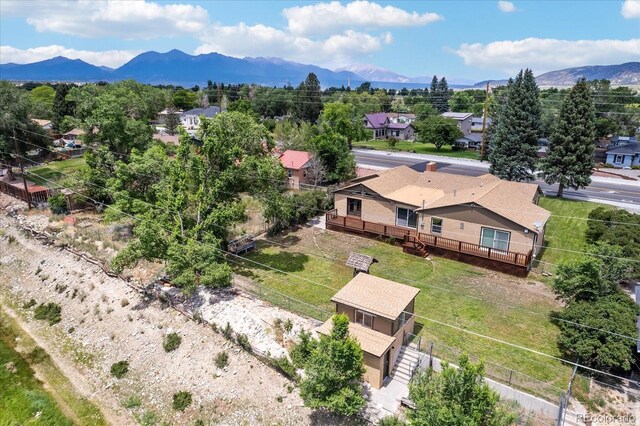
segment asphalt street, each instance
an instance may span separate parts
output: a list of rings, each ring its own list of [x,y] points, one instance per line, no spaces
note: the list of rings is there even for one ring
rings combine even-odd
[[[636,186],[610,181],[605,182],[595,181],[588,188],[577,190],[565,189],[564,194],[567,198],[617,203],[624,204],[633,209],[640,209],[640,186]],[[364,152],[360,150],[353,150],[357,164],[364,167],[369,166],[384,168],[396,167],[401,165],[405,165],[413,168],[422,171],[428,161],[414,154],[395,153],[391,155],[386,155],[382,152]],[[438,166],[437,170],[441,172],[473,176],[477,176],[488,173],[488,164],[472,161],[465,161],[447,162],[448,157],[438,157],[436,161]],[[558,189],[557,185],[549,185],[541,180],[536,180],[545,194],[550,195],[555,195]]]

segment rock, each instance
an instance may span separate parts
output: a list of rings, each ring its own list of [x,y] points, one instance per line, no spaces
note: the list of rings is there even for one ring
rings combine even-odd
[[[15,374],[17,371],[17,369],[14,363],[12,362],[8,362],[10,363],[5,364],[5,368],[11,373]]]

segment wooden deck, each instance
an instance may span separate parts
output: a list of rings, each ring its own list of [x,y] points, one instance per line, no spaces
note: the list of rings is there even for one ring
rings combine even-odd
[[[33,204],[45,203],[53,193],[53,191],[45,187],[39,186],[29,182],[28,185],[28,192],[24,190],[24,185],[21,178],[13,182],[9,182],[5,180],[0,180],[0,191],[26,202],[30,199]]]
[[[530,267],[532,256],[532,250],[525,254],[516,252],[498,250],[474,244],[419,232],[415,229],[406,228],[365,221],[355,216],[338,216],[335,209],[326,213],[326,225],[328,229],[344,230],[366,234],[395,238],[402,241],[405,251],[416,254],[421,254],[430,251],[445,251],[515,266],[526,269]]]

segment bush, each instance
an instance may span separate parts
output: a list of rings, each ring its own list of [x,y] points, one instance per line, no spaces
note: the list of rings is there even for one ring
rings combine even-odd
[[[173,394],[173,403],[172,405],[174,410],[179,411],[184,411],[187,407],[191,405],[192,401],[192,393],[185,391],[181,391]]]
[[[299,335],[299,342],[293,345],[290,351],[290,355],[294,365],[299,368],[303,368],[305,365],[317,343],[317,341],[311,338],[311,334],[305,331],[301,331]]]
[[[29,309],[36,305],[38,303],[35,301],[36,300],[32,298],[22,306],[24,310],[25,309]]]
[[[284,323],[284,330],[288,333],[290,333],[292,331],[293,327],[293,323],[291,319],[287,319]]]
[[[379,421],[378,426],[401,426],[406,425],[406,423],[398,418],[392,415],[390,415],[383,418]]]
[[[50,209],[54,214],[68,214],[68,206],[67,201],[65,195],[61,193],[57,193],[49,198],[47,202]]]
[[[293,363],[292,364],[286,356],[282,356],[278,358],[271,358],[269,359],[272,366],[278,370],[281,373],[290,379],[296,381],[300,378]]]
[[[225,351],[218,353],[215,358],[215,366],[221,369],[227,366],[228,364],[228,353]]]
[[[631,168],[633,170],[640,170],[640,165],[632,165]]]
[[[236,340],[239,346],[244,350],[248,352],[252,352],[252,348],[248,338],[246,334],[241,333],[237,333],[236,338]]]
[[[233,330],[231,327],[229,322],[228,321],[225,327],[221,328],[221,332],[224,337],[228,340],[233,341]]]
[[[122,402],[123,407],[128,409],[140,407],[142,404],[141,398],[135,395],[132,395]]]
[[[35,308],[34,315],[35,319],[42,320],[47,320],[50,326],[59,323],[61,320],[61,309],[60,305],[53,303],[48,303],[46,304],[41,304]]]
[[[603,165],[602,168],[615,168],[615,166],[613,164],[607,163]]]
[[[318,190],[286,195],[277,195],[269,199],[263,213],[264,217],[271,219],[272,225],[268,233],[273,235],[292,226],[306,222],[310,218],[314,217],[320,212],[328,210],[333,207],[333,202],[326,192]]]
[[[127,361],[120,361],[115,363],[111,365],[110,371],[111,375],[119,379],[120,379],[126,375],[128,371],[129,367],[129,362]]]
[[[163,347],[166,352],[170,352],[175,350],[180,346],[181,342],[181,336],[174,332],[167,334],[163,343]]]

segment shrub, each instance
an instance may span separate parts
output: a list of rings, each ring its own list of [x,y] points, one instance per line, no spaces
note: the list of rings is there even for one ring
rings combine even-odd
[[[392,415],[390,415],[383,418],[379,420],[378,426],[401,426],[406,425],[406,423],[398,418]]]
[[[606,168],[614,168],[616,167],[612,164],[608,163],[605,164],[601,167]]]
[[[24,310],[25,309],[29,309],[36,305],[38,303],[35,301],[36,300],[32,298],[22,306]]]
[[[140,407],[142,404],[141,398],[135,395],[132,395],[122,402],[123,407],[128,409]]]
[[[297,381],[299,378],[296,368],[289,360],[286,356],[282,356],[278,358],[269,358],[270,364],[275,368],[281,373],[292,380]]]
[[[68,207],[66,198],[63,193],[58,193],[48,198],[47,202],[50,209],[54,214],[68,214]]]
[[[201,313],[198,309],[198,311],[195,311],[192,316],[193,321],[199,324],[202,324],[204,321]]]
[[[239,346],[244,350],[248,352],[252,352],[252,348],[248,338],[246,334],[241,333],[237,333],[236,338],[236,340]]]
[[[633,170],[640,170],[640,165],[632,165],[631,168]]]
[[[185,391],[181,391],[173,394],[173,403],[172,405],[174,410],[179,411],[184,411],[187,407],[191,405],[192,401],[192,393]]]
[[[34,315],[35,319],[48,321],[50,326],[59,323],[61,320],[61,309],[60,305],[53,303],[48,303],[46,304],[41,304],[35,308]]]
[[[174,332],[167,334],[163,343],[163,347],[166,352],[170,352],[175,350],[180,346],[181,342],[181,336]]]
[[[292,331],[293,327],[293,323],[291,319],[287,319],[284,323],[284,330],[288,333],[290,333]]]
[[[222,328],[221,327],[221,332],[224,337],[228,340],[232,341],[233,339],[233,330],[231,327],[229,322],[227,322],[226,326]]]
[[[10,244],[14,244],[16,242],[16,238],[12,235],[9,235],[8,238],[8,243]]]
[[[290,351],[290,355],[294,365],[299,368],[303,368],[305,365],[317,343],[317,341],[311,338],[311,334],[305,331],[301,331],[299,335],[299,342],[293,345]]]
[[[222,369],[228,365],[228,353],[225,351],[218,353],[215,358],[215,364],[218,368]]]
[[[137,419],[139,422],[141,426],[152,426],[156,425],[159,421],[159,418],[157,414],[153,411],[146,411],[142,416],[141,418]]]
[[[212,322],[211,324],[211,328],[214,333],[217,333],[218,332],[218,328],[216,323]]]
[[[129,367],[129,363],[130,362],[122,360],[124,361],[120,361],[113,364],[112,365],[110,369],[111,375],[119,379],[120,379],[126,375],[128,371]]]

